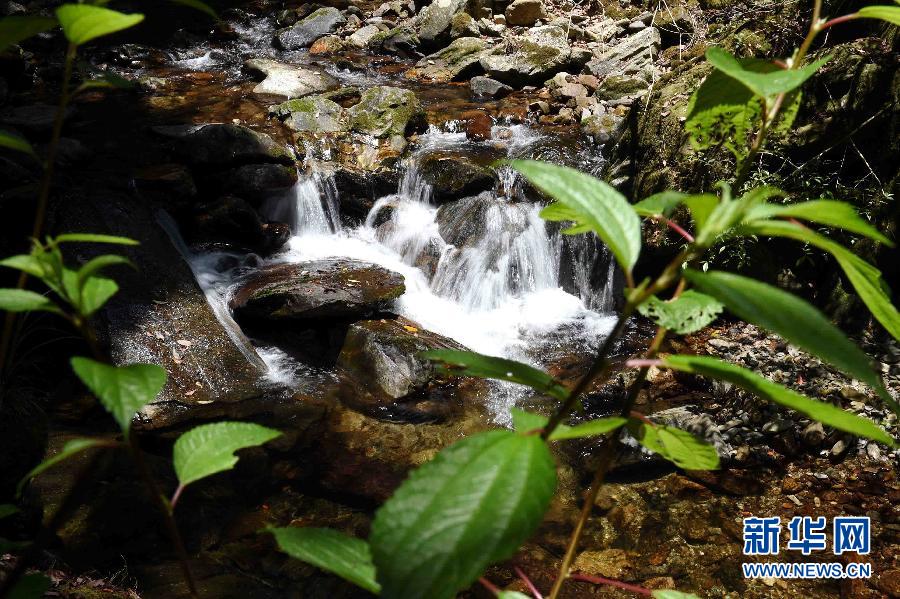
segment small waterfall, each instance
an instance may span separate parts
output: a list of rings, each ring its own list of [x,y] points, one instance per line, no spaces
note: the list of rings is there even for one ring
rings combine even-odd
[[[341,229],[338,194],[337,189],[332,178],[320,172],[314,172],[307,176],[301,176],[298,181],[288,193],[287,198],[274,198],[264,205],[263,212],[270,219],[289,223],[294,237],[310,234],[327,234],[336,233]]]

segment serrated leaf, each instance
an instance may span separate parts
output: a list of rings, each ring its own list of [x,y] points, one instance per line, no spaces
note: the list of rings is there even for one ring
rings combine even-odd
[[[585,422],[574,426],[559,424],[547,440],[559,440],[580,438],[604,435],[624,425],[628,421],[620,417],[606,417]],[[541,415],[531,413],[517,408],[512,408],[511,412],[514,429],[520,433],[526,433],[543,428],[549,420]]]
[[[884,386],[879,375],[873,370],[870,358],[855,345],[816,308],[804,300],[787,292],[762,282],[735,274],[715,271],[703,272],[687,269],[684,275],[695,287],[721,301],[729,311],[742,319],[776,333],[787,341],[813,354],[881,392]]]
[[[7,48],[33,36],[55,27],[57,23],[55,19],[39,16],[8,16],[0,20],[0,53],[4,52]],[[0,134],[0,139],[2,139],[2,134]]]
[[[554,220],[572,220],[579,231],[586,227],[595,232],[615,256],[623,270],[630,273],[637,260],[641,247],[641,230],[639,217],[625,197],[607,183],[574,169],[541,162],[525,160],[513,160],[508,162],[512,167],[524,175],[531,184],[566,208],[561,216],[558,208],[547,208],[542,213],[542,217]]]
[[[254,423],[234,422],[217,422],[196,427],[180,436],[174,445],[173,454],[174,467],[181,487],[216,473],[231,470],[239,459],[233,454],[240,449],[261,445],[281,436],[280,432]]]
[[[19,481],[16,492],[19,496],[29,481],[52,467],[89,449],[108,446],[111,445],[106,441],[101,439],[83,438],[76,438],[67,442],[59,452],[44,460],[36,466]]]
[[[127,14],[98,6],[86,4],[64,4],[56,9],[56,15],[66,37],[72,44],[79,46],[99,37],[109,35],[132,27],[144,20],[144,14]]]
[[[776,218],[795,218],[845,230],[868,237],[894,248],[894,243],[862,218],[851,205],[845,202],[833,200],[815,200],[800,203],[783,205],[763,204],[753,207],[746,216],[748,221]]]
[[[45,596],[51,585],[51,579],[40,573],[28,573],[23,575],[20,579],[9,592],[5,599],[39,599]]]
[[[706,55],[707,60],[720,71],[739,82],[756,95],[765,98],[772,98],[779,94],[789,92],[799,87],[830,59],[830,54],[810,64],[794,69],[785,69],[777,68],[769,72],[761,72],[747,66],[747,64],[737,59],[725,50],[718,47],[712,47],[707,50]]]
[[[69,243],[73,242],[84,243],[99,243],[132,246],[140,245],[138,241],[125,237],[101,234],[83,233],[65,233],[54,238],[54,243]]]
[[[900,340],[900,313],[891,302],[890,291],[879,270],[841,245],[803,226],[784,221],[757,221],[744,224],[744,233],[775,237],[785,237],[812,244],[828,252],[836,259],[858,294],[875,317],[895,339]],[[900,413],[900,407],[889,397],[881,396],[892,405],[894,410]]]
[[[381,586],[377,583],[369,545],[366,541],[343,534],[335,530],[324,528],[292,528],[272,528],[266,529],[273,534],[280,549],[292,557],[332,573],[374,594],[379,594]]]
[[[0,310],[11,312],[22,312],[43,311],[50,312],[62,315],[63,313],[56,304],[55,304],[45,296],[29,290],[19,289],[0,289]]]
[[[869,18],[878,19],[892,24],[896,26],[900,26],[900,7],[896,6],[882,5],[873,5],[862,8],[856,13],[859,18]]]
[[[488,565],[509,558],[533,532],[542,520],[556,486],[555,466],[547,446],[537,435],[523,436],[510,431],[496,430],[471,436],[444,449],[430,462],[413,471],[391,498],[377,511],[369,540],[383,597],[390,599],[449,599],[476,580]]]
[[[867,419],[843,410],[830,404],[814,400],[773,382],[753,372],[712,357],[704,356],[670,355],[663,359],[664,366],[677,370],[688,372],[730,382],[758,396],[801,413],[828,426],[859,436],[875,440],[890,446],[894,446],[894,441],[883,429]]]
[[[125,435],[129,434],[132,419],[144,406],[154,400],[166,383],[167,375],[163,368],[150,364],[135,364],[117,367],[104,364],[88,358],[74,357],[70,361],[73,369],[79,378],[96,396],[104,407],[114,418]]]
[[[22,137],[5,131],[0,131],[0,147],[6,148],[36,157],[36,153],[30,143]]]
[[[445,373],[460,376],[471,376],[481,378],[503,380],[524,385],[562,401],[568,398],[568,389],[544,372],[525,364],[511,360],[479,354],[474,352],[454,350],[431,350],[422,353],[422,357],[438,363],[438,369]]]
[[[662,425],[652,425],[644,422],[632,421],[639,425],[637,438],[641,445],[685,470],[717,470],[720,466],[718,453],[715,447],[686,431],[673,427]]]
[[[639,306],[638,311],[644,316],[652,320],[659,325],[678,334],[688,334],[698,331],[716,319],[723,309],[722,303],[713,297],[693,290],[687,290],[674,300],[665,301],[653,296]]]
[[[697,595],[690,593],[686,593],[674,590],[653,590],[650,596],[654,599],[700,599]]]
[[[84,281],[83,285],[80,290],[80,299],[77,307],[83,316],[88,317],[92,315],[99,309],[113,296],[117,293],[119,288],[117,284],[114,280],[102,277],[94,276]]]
[[[215,10],[213,9],[207,4],[199,0],[170,0],[171,2],[185,6],[205,13],[212,17],[213,19],[218,20],[218,16]]]

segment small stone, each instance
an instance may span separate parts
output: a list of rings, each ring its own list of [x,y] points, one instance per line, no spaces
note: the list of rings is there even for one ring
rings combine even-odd
[[[512,87],[489,77],[477,76],[470,79],[470,86],[473,96],[480,98],[501,98],[514,91]]]
[[[506,20],[506,24],[514,26],[524,26],[529,27],[535,25],[538,20],[547,18],[546,10],[543,4],[542,0],[514,0],[506,9],[505,14]]]

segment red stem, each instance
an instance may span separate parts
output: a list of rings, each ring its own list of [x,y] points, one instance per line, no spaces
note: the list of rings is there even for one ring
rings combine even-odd
[[[601,577],[587,575],[579,573],[572,573],[569,578],[576,580],[598,584],[603,584],[612,586],[644,596],[652,596],[652,591],[646,588],[614,580]]]
[[[657,215],[654,217],[657,221],[665,223],[669,227],[678,233],[689,243],[694,243],[694,237],[687,231],[675,222],[662,215]]]
[[[501,591],[497,586],[484,577],[480,577],[479,582],[488,590],[496,595],[498,595]]]
[[[525,573],[522,569],[516,566],[514,569],[516,573],[525,584],[535,599],[544,599],[541,593]]]
[[[819,29],[821,31],[833,26],[859,18],[858,12],[850,14],[835,18],[823,23]]]

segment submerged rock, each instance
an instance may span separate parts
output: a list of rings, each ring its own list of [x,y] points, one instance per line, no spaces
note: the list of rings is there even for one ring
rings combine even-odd
[[[339,26],[345,22],[345,18],[337,8],[325,7],[317,10],[291,26],[278,32],[276,36],[276,43],[282,50],[297,50],[311,45],[319,38],[334,32]]]
[[[359,103],[348,109],[351,129],[360,133],[368,134],[378,138],[385,138],[404,135],[408,129],[419,127],[425,123],[425,114],[419,101],[412,91],[401,88],[382,86],[376,86],[365,91],[362,95]]]
[[[439,202],[443,202],[475,194],[492,189],[494,185],[494,177],[491,170],[476,163],[467,157],[456,154],[438,152],[434,152],[425,157],[419,165],[419,172],[422,177],[432,188],[432,198]]]
[[[403,276],[373,264],[349,259],[327,259],[307,263],[274,265],[263,268],[245,279],[230,301],[230,306],[238,317],[274,320],[304,320],[322,318],[359,318],[389,307],[390,302],[405,292]]]
[[[543,82],[557,72],[568,69],[577,72],[590,57],[590,52],[570,47],[565,29],[555,26],[544,26],[531,29],[525,35],[512,40],[482,58],[479,63],[490,77],[516,87]]]
[[[276,163],[288,165],[294,164],[294,159],[286,147],[277,143],[269,136],[246,127],[232,124],[206,124],[204,125],[182,125],[153,127],[154,132],[171,140],[174,152],[189,163],[200,166],[226,166],[253,163]]]
[[[338,81],[332,76],[320,71],[267,59],[251,59],[244,62],[244,67],[250,71],[261,73],[265,76],[264,80],[252,90],[255,94],[280,97],[286,99],[297,98],[334,89],[339,86]]]
[[[368,320],[355,323],[349,327],[345,342],[337,361],[337,365],[367,386],[370,391],[395,399],[399,399],[425,388],[433,379],[435,372],[433,363],[419,356],[422,352],[433,349],[466,349],[455,341],[423,329],[417,323],[399,317],[395,319]]]
[[[475,73],[481,71],[480,60],[490,50],[490,44],[483,39],[472,37],[462,37],[452,42],[449,46],[420,60],[415,67],[406,73],[407,77],[427,79],[438,82],[446,82],[467,79]]]

